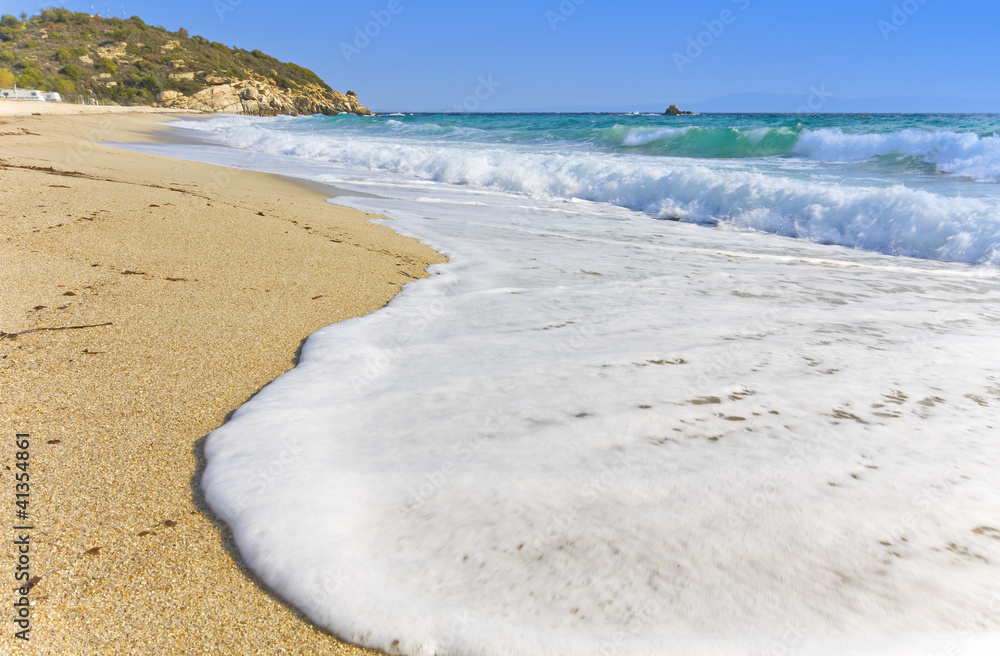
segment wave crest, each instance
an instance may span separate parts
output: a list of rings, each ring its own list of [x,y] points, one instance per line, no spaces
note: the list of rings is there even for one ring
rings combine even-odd
[[[972,132],[959,133],[948,131],[926,131],[909,129],[898,132],[881,134],[846,134],[838,128],[804,132],[793,149],[794,154],[816,161],[863,161],[886,156],[907,157],[919,157],[943,172],[952,173],[980,181],[1000,182],[1000,139],[995,135],[982,137]]]
[[[712,167],[704,163],[588,151],[572,152],[541,151],[520,146],[395,139],[392,135],[351,137],[316,131],[287,131],[281,123],[235,122],[217,132],[215,137],[228,145],[262,153],[315,160],[369,170],[387,171],[422,180],[544,198],[580,199],[613,204],[657,217],[759,231],[888,254],[958,262],[1000,265],[1000,214],[996,205],[984,200],[949,197],[905,187],[846,186],[762,173],[737,167]],[[861,158],[901,147],[891,140],[855,140],[831,130],[820,136],[802,135],[811,157]],[[964,151],[958,146],[946,153],[932,137],[922,144],[943,159],[967,153],[966,162],[983,141],[971,136],[963,137]],[[699,133],[689,129],[675,135],[649,133],[652,142]],[[755,136],[762,145],[770,134]]]

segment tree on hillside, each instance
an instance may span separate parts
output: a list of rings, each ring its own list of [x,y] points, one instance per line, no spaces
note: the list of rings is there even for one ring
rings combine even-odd
[[[70,64],[59,70],[59,73],[72,80],[79,80],[83,77],[84,73],[83,69],[78,66]]]
[[[16,81],[16,76],[9,70],[5,68],[0,68],[0,88],[11,88]]]
[[[0,19],[0,40],[5,42],[15,40],[19,32],[23,26],[16,16],[5,14]]]

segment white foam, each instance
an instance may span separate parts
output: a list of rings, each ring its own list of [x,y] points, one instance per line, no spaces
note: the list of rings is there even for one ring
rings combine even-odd
[[[918,156],[935,165],[939,170],[964,176],[981,181],[1000,182],[1000,138],[995,135],[982,137],[972,132],[958,133],[947,131],[930,131],[909,129],[898,132],[879,134],[846,134],[838,127],[803,132],[794,149],[796,154],[818,161],[861,161],[888,155],[911,157]]]
[[[231,120],[195,124],[222,142],[249,151],[403,175],[417,180],[521,194],[535,199],[576,198],[609,203],[655,216],[764,232],[896,255],[992,265],[1000,264],[1000,202],[996,197],[966,198],[943,195],[931,189],[852,183],[833,185],[825,179],[699,160],[547,150],[524,146],[365,136],[342,137],[335,133],[282,131],[267,122]],[[837,159],[873,156],[877,145],[888,153],[899,144],[884,142],[883,135],[869,135],[861,140],[829,130],[820,130],[799,141],[805,156]],[[913,145],[914,150],[930,148],[929,143],[952,143],[937,133],[923,133],[930,142]],[[954,149],[939,158],[959,157]],[[642,132],[642,138],[652,138],[658,133]],[[639,139],[635,131],[626,138]]]
[[[774,129],[770,128],[758,128],[753,130],[749,133],[748,138],[751,143],[758,144]]]
[[[674,128],[652,129],[645,128],[643,129],[634,129],[627,132],[622,142],[623,146],[640,146],[668,137],[674,137],[683,134],[692,128]]]
[[[1000,552],[998,466],[1000,281],[994,269],[890,257],[757,234],[741,234],[655,220],[611,205],[464,189],[384,175],[363,186],[383,198],[349,198],[349,205],[393,216],[392,228],[418,236],[451,257],[377,313],[325,328],[307,339],[299,365],[263,390],[208,438],[203,486],[209,504],[230,525],[243,559],[264,582],[318,623],[349,640],[391,652],[446,655],[713,654],[911,654],[943,652],[951,642],[965,654],[995,654],[1000,645]],[[368,175],[330,167],[327,179],[345,183]],[[273,170],[302,171],[291,159],[263,158]],[[912,196],[888,189],[901,203]]]

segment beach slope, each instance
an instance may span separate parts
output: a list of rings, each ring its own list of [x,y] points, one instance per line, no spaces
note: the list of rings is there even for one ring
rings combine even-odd
[[[13,462],[15,432],[31,435],[31,573],[41,577],[33,589],[31,643],[23,644],[4,631],[0,651],[55,654],[259,654],[371,653],[340,643],[259,586],[241,563],[225,527],[204,507],[199,488],[203,438],[249,397],[294,364],[301,340],[322,326],[379,309],[407,282],[444,258],[416,242],[370,222],[371,215],[326,203],[324,194],[279,177],[157,157],[98,144],[151,138],[167,117],[148,113],[20,116],[0,112],[0,214],[2,218],[0,320],[0,410],[5,462]],[[13,470],[0,471],[5,496],[14,494]],[[5,599],[10,602],[15,582],[8,566]],[[4,562],[13,562],[12,540],[5,540]]]

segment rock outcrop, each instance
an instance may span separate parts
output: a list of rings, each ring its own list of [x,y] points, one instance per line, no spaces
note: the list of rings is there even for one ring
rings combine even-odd
[[[174,92],[163,92],[157,96],[157,102],[163,107],[201,110],[206,112],[240,114],[257,116],[329,114],[349,113],[366,116],[371,114],[370,110],[358,102],[357,96],[352,90],[344,94],[314,85],[295,90],[275,86],[270,80],[226,80],[212,75],[205,81],[213,85],[189,96]]]
[[[677,105],[672,104],[668,108],[664,113],[664,115],[693,115],[695,112],[683,110],[683,111],[679,109]]]
[[[172,90],[165,90],[157,94],[156,98],[157,102],[163,103],[164,102],[174,100],[181,95],[179,92]]]

